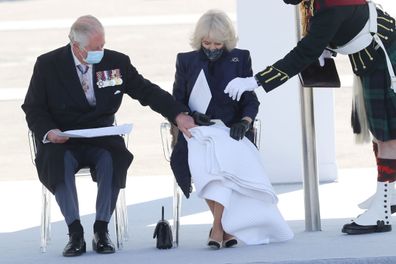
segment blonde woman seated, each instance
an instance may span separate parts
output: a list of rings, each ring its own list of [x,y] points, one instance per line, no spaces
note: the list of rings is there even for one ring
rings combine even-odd
[[[209,10],[199,19],[191,40],[193,51],[177,54],[175,80],[173,88],[173,94],[176,100],[188,106],[195,120],[198,125],[210,125],[209,118],[220,120],[224,125],[200,126],[189,130],[194,136],[187,141],[180,132],[171,157],[171,166],[177,181],[187,198],[191,191],[191,177],[193,177],[198,196],[205,199],[214,217],[213,224],[209,233],[208,246],[216,249],[235,246],[238,242],[237,238],[247,244],[259,244],[286,240],[291,238],[293,234],[281,216],[276,206],[276,196],[271,185],[263,172],[261,164],[250,164],[251,160],[247,159],[234,162],[234,165],[250,170],[245,173],[232,173],[233,169],[228,167],[220,169],[206,166],[213,160],[207,160],[221,156],[223,160],[235,158],[240,155],[229,151],[248,151],[247,155],[257,160],[258,151],[253,144],[252,122],[257,115],[259,104],[256,94],[252,92],[245,92],[240,101],[234,101],[223,92],[228,82],[236,77],[247,77],[252,76],[251,62],[249,51],[236,48],[237,38],[231,21],[224,12],[216,10]],[[256,219],[260,222],[254,223],[250,221],[256,217],[255,213],[240,211],[240,202],[247,202],[245,209],[251,209],[256,210],[257,204],[261,215]],[[208,142],[217,142],[209,147],[214,152],[208,153]],[[252,200],[259,201],[252,207],[248,207]],[[251,172],[250,168],[258,167],[257,172]],[[222,162],[217,159],[219,166],[223,166]],[[227,148],[221,147],[223,143]]]

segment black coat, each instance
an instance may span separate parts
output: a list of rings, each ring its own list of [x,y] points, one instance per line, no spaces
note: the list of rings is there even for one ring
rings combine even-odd
[[[64,179],[64,154],[67,149],[76,151],[77,147],[85,144],[100,147],[109,151],[113,157],[114,177],[114,184],[121,188],[125,187],[127,170],[134,156],[127,149],[121,136],[114,136],[86,139],[71,139],[63,144],[43,144],[42,139],[49,130],[57,128],[61,130],[92,128],[111,126],[114,122],[115,114],[120,106],[125,93],[145,106],[149,105],[153,110],[160,113],[172,122],[179,113],[187,110],[183,105],[175,101],[171,95],[141,76],[131,63],[129,57],[123,54],[106,49],[102,60],[99,64],[95,64],[93,70],[93,82],[96,99],[96,107],[91,107],[88,103],[78,77],[72,54],[70,44],[40,56],[37,60],[26,97],[22,107],[26,114],[26,118],[29,128],[34,134],[38,143],[38,151],[36,159],[37,170],[40,180],[50,191],[54,192],[56,185]],[[118,68],[123,80],[122,84],[100,88],[96,85],[98,72],[114,70]]]

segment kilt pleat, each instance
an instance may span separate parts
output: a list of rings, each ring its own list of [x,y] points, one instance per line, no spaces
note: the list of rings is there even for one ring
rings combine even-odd
[[[396,94],[390,87],[390,79],[386,65],[385,57],[379,64],[374,71],[369,74],[362,76],[363,93],[365,104],[366,113],[370,131],[375,138],[381,141],[386,141],[396,139]],[[388,49],[388,54],[396,73],[396,41],[394,41]]]

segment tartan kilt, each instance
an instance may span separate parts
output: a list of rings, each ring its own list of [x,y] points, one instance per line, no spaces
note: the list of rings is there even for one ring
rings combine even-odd
[[[373,71],[368,74],[361,76],[365,106],[365,107],[369,129],[376,140],[385,141],[396,139],[396,94],[390,87],[390,79],[387,68],[385,57],[381,57],[383,58],[374,71]],[[388,55],[396,73],[396,41],[393,41],[389,48],[387,48]]]

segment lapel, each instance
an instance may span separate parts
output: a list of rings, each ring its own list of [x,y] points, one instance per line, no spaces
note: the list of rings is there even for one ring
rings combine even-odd
[[[60,79],[63,85],[68,92],[71,98],[78,104],[82,106],[90,107],[86,98],[79,79],[74,62],[72,54],[70,45],[66,45],[60,55],[60,57],[56,64],[57,70],[60,76]]]
[[[104,92],[108,89],[110,89],[113,87],[100,88],[98,87],[97,82],[98,82],[96,74],[98,72],[109,71],[116,68],[120,68],[118,64],[117,66],[112,59],[111,60],[109,55],[109,51],[105,49],[104,53],[104,57],[102,59],[100,63],[93,65],[92,73],[93,75],[93,85],[96,98],[96,110],[100,112],[102,108],[106,107],[110,102],[111,104],[111,98],[110,98],[108,93]]]
[[[93,65],[92,72],[93,76],[92,76],[94,92],[95,92],[96,102],[96,108],[99,109],[103,106],[106,100],[107,99],[102,96],[103,93],[100,92],[98,87],[97,82],[96,72],[107,70],[106,67],[107,67],[106,60],[106,52],[105,50],[105,54],[100,63]]]

